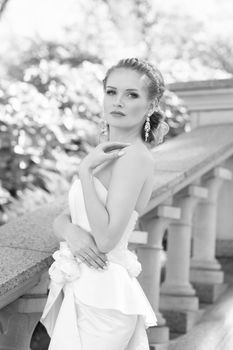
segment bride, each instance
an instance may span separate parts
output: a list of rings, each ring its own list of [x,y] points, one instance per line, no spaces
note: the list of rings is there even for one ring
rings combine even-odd
[[[161,73],[153,66],[146,61],[135,58],[129,58],[120,61],[108,70],[104,82],[104,126],[102,131],[109,140],[102,142],[82,160],[79,170],[79,178],[72,184],[69,194],[69,209],[54,220],[54,231],[60,242],[60,249],[53,254],[54,262],[49,269],[50,279],[49,295],[41,320],[51,338],[49,350],[149,350],[146,328],[157,325],[156,316],[136,278],[141,270],[141,266],[135,254],[129,251],[127,247],[129,237],[135,226],[138,217],[148,204],[153,188],[154,161],[150,149],[151,145],[161,142],[163,136],[168,130],[159,107],[159,101],[164,91],[164,82]]]

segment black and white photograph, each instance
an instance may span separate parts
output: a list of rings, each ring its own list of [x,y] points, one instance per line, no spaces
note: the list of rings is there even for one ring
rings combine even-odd
[[[0,350],[233,350],[233,0],[77,0],[0,0]]]

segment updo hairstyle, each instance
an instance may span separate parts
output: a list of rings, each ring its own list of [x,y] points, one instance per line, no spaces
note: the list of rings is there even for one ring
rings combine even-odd
[[[127,59],[122,59],[115,65],[110,68],[106,73],[106,75],[103,81],[103,86],[105,90],[106,88],[107,80],[110,74],[114,71],[119,68],[124,68],[133,70],[139,73],[144,74],[149,78],[147,87],[148,91],[148,99],[152,101],[157,99],[157,108],[150,117],[150,129],[149,134],[147,140],[148,143],[152,143],[156,141],[156,131],[158,131],[160,125],[165,118],[163,113],[158,105],[161,98],[165,90],[165,86],[163,77],[161,73],[158,69],[148,62],[144,60],[136,58],[125,58]],[[144,142],[145,140],[145,131],[144,129],[146,121],[145,121],[142,127],[141,132],[141,136]]]

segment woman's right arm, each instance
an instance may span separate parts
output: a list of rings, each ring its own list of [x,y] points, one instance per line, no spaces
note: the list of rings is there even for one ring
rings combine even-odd
[[[86,263],[89,267],[100,268],[102,269],[106,266],[107,260],[106,254],[99,251],[96,244],[94,239],[90,233],[79,226],[72,224],[70,214],[68,208],[56,217],[53,223],[53,228],[55,236],[57,237],[60,242],[65,240],[68,244],[74,256],[78,257],[82,262]]]

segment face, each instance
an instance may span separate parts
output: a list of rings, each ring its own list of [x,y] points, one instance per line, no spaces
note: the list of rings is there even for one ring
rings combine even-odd
[[[148,99],[148,90],[147,86],[148,82],[148,77],[133,70],[122,68],[118,68],[112,72],[111,72],[107,80],[104,96],[104,112],[105,118],[110,126],[122,128],[126,127],[130,128],[134,127],[140,129],[144,122],[148,113],[152,107],[151,103]]]

